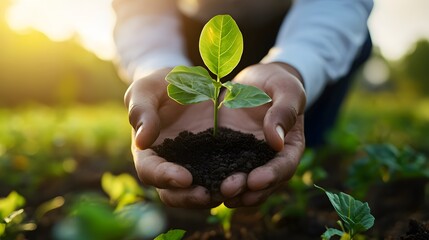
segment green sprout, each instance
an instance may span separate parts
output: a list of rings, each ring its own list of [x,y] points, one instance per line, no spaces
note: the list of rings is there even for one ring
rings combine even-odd
[[[232,233],[231,232],[231,222],[232,216],[235,210],[227,207],[222,203],[222,204],[214,208],[211,208],[210,212],[211,216],[207,220],[211,223],[219,223],[222,227],[224,234],[227,239],[231,238]]]
[[[233,71],[238,64],[241,58],[243,50],[243,37],[236,23],[232,17],[228,15],[217,15],[210,20],[204,27],[201,33],[199,43],[199,50],[204,63],[211,72],[216,76],[216,80],[212,78],[209,72],[204,68],[200,66],[193,67],[181,66],[175,67],[166,77],[168,84],[167,91],[170,98],[181,104],[194,104],[209,100],[213,100],[214,112],[214,120],[213,135],[216,135],[218,122],[218,111],[223,104],[229,108],[236,108],[255,107],[270,102],[271,98],[261,90],[256,87],[230,82],[221,83],[221,79]],[[226,92],[222,101],[218,100],[222,88],[226,88]]]
[[[352,240],[360,233],[366,231],[371,228],[374,224],[375,218],[371,215],[370,210],[368,203],[364,203],[360,201],[355,199],[351,196],[342,192],[338,194],[332,193],[316,185],[313,185],[317,188],[325,192],[334,208],[341,220],[337,222],[342,230],[332,228],[328,228],[321,236],[323,240],[329,240],[332,236],[337,236],[341,237],[341,240]]]

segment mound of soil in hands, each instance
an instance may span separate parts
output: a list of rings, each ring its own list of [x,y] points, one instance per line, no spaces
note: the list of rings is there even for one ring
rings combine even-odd
[[[187,131],[181,132],[175,139],[165,139],[163,143],[152,148],[156,153],[168,161],[182,165],[190,171],[193,176],[193,184],[203,186],[212,192],[218,192],[222,181],[233,173],[238,172],[248,173],[255,168],[265,164],[275,156],[276,152],[270,148],[265,141],[256,139],[253,134],[248,134],[226,128],[219,128],[216,137],[212,136],[213,128],[195,134]]]

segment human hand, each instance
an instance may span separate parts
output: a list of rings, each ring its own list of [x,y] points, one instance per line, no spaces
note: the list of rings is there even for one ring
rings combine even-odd
[[[125,103],[128,108],[130,122],[133,128],[132,141],[132,150],[136,171],[141,181],[145,184],[156,187],[162,201],[167,205],[175,207],[192,208],[206,208],[215,206],[220,204],[222,200],[213,200],[206,188],[199,186],[192,186],[192,174],[182,166],[169,162],[158,156],[150,147],[161,143],[165,138],[173,138],[177,136],[179,132],[186,130],[193,132],[200,132],[212,126],[213,116],[211,102],[183,106],[170,99],[167,94],[167,84],[165,77],[171,69],[162,69],[146,77],[132,83],[125,94]]]
[[[305,91],[299,77],[299,73],[293,68],[283,63],[271,63],[254,65],[245,69],[235,77],[234,82],[256,86],[272,97],[273,103],[254,108],[231,109],[221,108],[219,122],[220,126],[248,133],[252,133],[259,139],[265,139],[270,146],[278,152],[275,158],[264,165],[255,169],[248,174],[240,173],[233,174],[223,181],[221,188],[222,195],[226,198],[225,205],[229,207],[251,206],[260,204],[274,191],[292,177],[295,171],[305,147],[304,128],[304,113],[306,101]]]

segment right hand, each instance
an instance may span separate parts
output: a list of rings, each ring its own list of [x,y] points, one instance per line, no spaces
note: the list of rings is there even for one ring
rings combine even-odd
[[[145,184],[156,187],[160,197],[164,204],[175,207],[192,208],[207,208],[217,206],[223,201],[211,199],[209,191],[205,188],[201,186],[192,186],[192,175],[188,170],[181,166],[167,161],[159,156],[150,148],[151,146],[161,144],[164,139],[176,137],[179,132],[186,130],[193,132],[199,132],[211,127],[213,122],[212,104],[210,101],[191,105],[181,105],[169,98],[167,94],[167,84],[165,77],[172,68],[168,68],[159,70],[148,76],[133,82],[128,89],[125,95],[125,103],[128,108],[129,116],[129,121],[133,128],[132,141],[132,152],[136,170],[141,181]]]

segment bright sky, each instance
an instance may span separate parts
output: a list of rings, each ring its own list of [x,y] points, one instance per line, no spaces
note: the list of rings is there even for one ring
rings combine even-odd
[[[114,55],[114,47],[111,34],[114,23],[114,14],[111,8],[111,0],[15,0],[14,5],[9,9],[8,16],[8,22],[11,27],[18,31],[24,31],[29,28],[34,28],[43,32],[53,40],[59,41],[67,39],[75,35],[79,37],[84,47],[94,52],[100,57],[104,59],[111,59]],[[369,23],[371,33],[372,33],[374,44],[380,47],[382,54],[389,59],[397,59],[403,55],[417,39],[424,37],[429,39],[429,0],[414,0],[410,1],[400,0],[375,0],[375,5]]]

